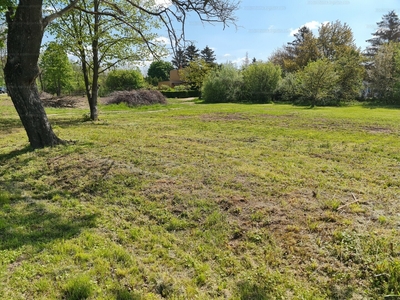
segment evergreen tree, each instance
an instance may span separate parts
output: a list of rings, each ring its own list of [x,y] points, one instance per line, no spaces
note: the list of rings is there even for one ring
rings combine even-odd
[[[374,56],[382,45],[391,42],[400,42],[400,21],[399,17],[394,10],[390,11],[382,17],[382,21],[377,22],[378,29],[372,34],[373,38],[367,40],[371,45],[366,49],[365,54],[368,58]]]
[[[319,52],[317,46],[317,40],[311,30],[308,27],[304,26],[294,35],[295,39],[293,42],[289,42],[285,48],[287,52],[288,59],[284,61],[285,68],[288,72],[299,70],[305,67],[308,63],[312,61],[316,61],[319,57]]]
[[[178,48],[175,52],[171,62],[174,68],[178,69],[185,68],[188,64],[185,54],[185,50],[181,49],[183,48]]]
[[[211,65],[215,65],[215,62],[216,58],[213,50],[207,46],[201,51],[201,58],[207,63]]]
[[[188,46],[185,50],[185,57],[188,63],[196,60],[200,57],[199,50],[193,43],[192,44]]]

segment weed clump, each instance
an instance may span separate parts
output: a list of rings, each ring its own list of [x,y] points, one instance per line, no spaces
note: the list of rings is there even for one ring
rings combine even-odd
[[[67,283],[64,293],[65,298],[71,300],[80,300],[89,298],[92,295],[93,291],[93,287],[88,276],[82,276],[73,279]]]
[[[107,105],[112,104],[117,104],[124,103],[130,106],[152,105],[155,104],[166,104],[166,98],[162,94],[162,93],[156,90],[150,90],[140,89],[142,90],[122,91],[117,91],[110,94],[109,99],[106,103]]]

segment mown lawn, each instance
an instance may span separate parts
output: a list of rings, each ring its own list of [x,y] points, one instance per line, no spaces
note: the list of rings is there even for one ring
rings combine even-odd
[[[357,106],[337,108],[308,108],[285,105],[205,104],[172,100],[168,105],[135,109],[122,106],[100,107],[100,122],[84,122],[85,109],[46,109],[57,135],[72,142],[67,146],[30,151],[23,128],[8,98],[0,97],[0,299],[350,299],[382,299],[386,296],[400,294],[400,110]]]

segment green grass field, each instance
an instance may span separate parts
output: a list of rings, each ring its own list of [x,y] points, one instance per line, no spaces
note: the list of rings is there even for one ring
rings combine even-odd
[[[100,107],[100,122],[83,122],[87,109],[46,109],[58,137],[73,141],[69,145],[32,151],[28,147],[27,138],[10,100],[2,96],[0,106],[0,299],[385,299],[400,292],[400,110],[357,106],[313,109],[288,105],[205,104],[172,100],[165,106],[130,108],[122,106]]]

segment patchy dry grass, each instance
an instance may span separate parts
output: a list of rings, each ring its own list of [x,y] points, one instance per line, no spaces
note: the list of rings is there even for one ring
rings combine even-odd
[[[124,106],[101,107],[101,122],[82,122],[83,109],[48,109],[48,114],[57,133],[62,137],[77,142],[68,146],[30,151],[16,113],[7,98],[0,98],[0,289],[0,299],[307,299],[381,299],[386,295],[400,295],[400,114],[398,110],[356,107],[307,109],[285,105],[189,104],[174,100],[172,104],[131,109]]]

